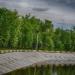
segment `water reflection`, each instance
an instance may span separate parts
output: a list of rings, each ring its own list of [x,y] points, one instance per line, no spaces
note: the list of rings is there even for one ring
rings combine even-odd
[[[14,71],[7,74],[4,75],[75,75],[75,65],[71,65],[67,66],[67,65],[62,66],[62,65],[57,66],[53,65],[40,65],[42,66],[37,66],[33,67],[23,68],[19,70]]]

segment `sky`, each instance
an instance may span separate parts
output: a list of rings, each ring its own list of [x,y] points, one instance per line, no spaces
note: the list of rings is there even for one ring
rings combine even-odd
[[[75,24],[75,0],[0,0],[0,7],[5,7],[12,10],[15,9],[19,12],[19,14],[25,15],[26,14],[30,13],[35,16],[42,19],[49,19],[53,21],[54,22],[60,22],[64,23],[62,22],[70,24],[71,22],[71,24]]]

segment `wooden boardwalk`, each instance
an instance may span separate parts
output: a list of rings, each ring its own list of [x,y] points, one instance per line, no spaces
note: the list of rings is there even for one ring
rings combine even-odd
[[[0,75],[13,71],[17,69],[24,68],[30,66],[38,65],[39,66],[40,65],[49,64],[53,65],[51,64],[60,65],[58,64],[64,65],[64,64],[68,65],[72,64],[70,65],[75,65],[75,53],[52,53],[42,52],[38,52],[34,51],[36,52],[32,51],[34,52],[17,52],[2,54],[0,54]]]

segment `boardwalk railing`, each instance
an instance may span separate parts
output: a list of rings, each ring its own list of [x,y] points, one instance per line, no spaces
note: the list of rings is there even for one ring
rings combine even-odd
[[[7,49],[9,50],[5,49],[7,50],[3,49],[5,50],[0,50],[0,54],[8,53],[15,52],[29,52],[36,51],[38,50],[30,50],[18,49]],[[67,51],[68,52],[61,50],[63,51],[54,51],[50,50],[52,51],[44,50],[46,51],[40,50],[39,49],[38,52],[42,52],[55,53],[75,53],[75,52]]]

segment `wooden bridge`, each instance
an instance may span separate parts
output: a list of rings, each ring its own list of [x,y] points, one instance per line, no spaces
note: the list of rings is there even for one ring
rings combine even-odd
[[[9,72],[13,71],[17,69],[24,68],[29,66],[33,66],[38,65],[38,66],[48,64],[53,65],[53,64],[57,65],[61,64],[59,65],[66,65],[64,64],[68,65],[72,64],[70,65],[75,65],[75,53],[54,53],[42,52],[32,51],[34,52],[29,51],[31,52],[14,52],[10,53],[0,54],[0,75],[2,75]]]

